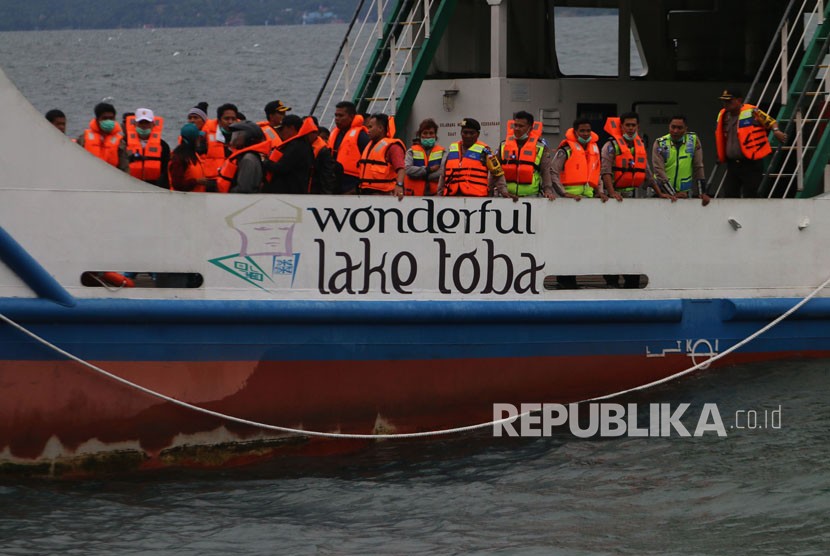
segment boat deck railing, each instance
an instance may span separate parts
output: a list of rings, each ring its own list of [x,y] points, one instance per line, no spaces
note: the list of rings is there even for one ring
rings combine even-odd
[[[397,106],[397,101],[409,74],[418,43],[429,37],[431,0],[361,0],[358,6],[333,65],[333,75],[328,78],[321,89],[314,107],[320,115],[321,121],[328,122],[332,116],[335,104],[342,100],[351,100],[358,104],[361,112],[383,112],[394,116]]]
[[[830,130],[826,124],[830,121],[828,55],[830,28],[830,5],[823,0],[790,0],[745,100],[778,119],[780,128],[788,135],[787,145],[778,145],[767,166],[761,188],[762,195],[769,197],[809,197],[821,193],[824,188],[824,177],[830,149]],[[720,194],[728,171],[722,165],[710,177],[710,192],[712,184],[717,183],[716,194]]]

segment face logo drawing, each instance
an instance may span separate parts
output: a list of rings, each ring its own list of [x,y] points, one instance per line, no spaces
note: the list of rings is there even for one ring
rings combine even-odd
[[[225,217],[226,225],[238,233],[240,240],[239,252],[209,261],[214,264],[251,284],[263,289],[270,289],[266,286],[279,287],[286,278],[290,279],[289,287],[293,285],[300,254],[293,251],[293,238],[296,224],[300,223],[302,218],[302,209],[284,201],[269,199],[261,199]]]

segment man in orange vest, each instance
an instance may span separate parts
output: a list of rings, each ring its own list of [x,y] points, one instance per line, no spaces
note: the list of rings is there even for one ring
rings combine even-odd
[[[673,194],[663,192],[655,181],[648,167],[648,157],[645,144],[639,135],[639,115],[631,111],[617,117],[608,117],[604,129],[611,137],[603,147],[600,155],[601,177],[605,191],[597,189],[601,200],[605,203],[611,196],[621,203],[624,198],[632,198],[645,187],[651,187],[658,197],[677,201]],[[636,289],[640,287],[640,274],[623,275],[624,288]],[[619,288],[619,275],[604,275],[607,286],[611,288]]]
[[[168,167],[170,156],[170,146],[162,139],[163,125],[163,119],[155,116],[152,110],[145,108],[138,108],[133,116],[126,119],[126,137],[131,176],[157,186],[167,189],[169,185],[168,176]]]
[[[116,120],[116,111],[113,104],[103,102],[97,104],[94,109],[95,118],[90,121],[89,127],[76,139],[78,144],[94,155],[125,172],[129,172],[129,165],[122,127]]]
[[[328,144],[336,161],[342,166],[342,174],[339,190],[340,194],[355,194],[360,181],[360,175],[358,164],[362,153],[370,141],[367,131],[363,124],[363,117],[356,114],[356,107],[352,102],[342,101],[336,104],[334,116],[335,128],[331,133]]]
[[[404,193],[405,167],[405,147],[402,141],[394,137],[391,130],[390,119],[386,114],[376,113],[368,118],[367,127],[370,143],[365,147],[359,160],[360,181],[357,192],[362,195],[393,195],[402,200]]]
[[[582,198],[594,198],[598,190],[600,181],[600,158],[599,149],[597,145],[598,137],[592,130],[590,121],[586,118],[579,118],[573,122],[573,127],[567,130],[565,137],[553,157],[551,164],[551,185],[558,195],[574,199],[579,202]]]
[[[502,168],[489,146],[479,140],[481,124],[473,118],[466,118],[461,121],[461,141],[453,143],[446,150],[442,159],[436,195],[485,197],[493,196],[496,191],[501,197],[510,198],[515,202],[520,197],[509,192]]]
[[[551,154],[546,141],[541,136],[542,130],[540,121],[538,128],[534,129],[534,116],[527,111],[517,111],[513,117],[513,129],[508,131],[508,137],[500,144],[497,154],[504,172],[508,191],[520,197],[533,196],[543,196],[551,200],[556,197],[551,186],[550,170]]]
[[[658,197],[676,201],[676,197],[662,191],[648,170],[648,157],[646,147],[639,134],[639,114],[632,112],[621,114],[618,118],[608,117],[604,129],[611,136],[601,150],[601,177],[604,190],[597,190],[601,199],[605,203],[611,196],[621,203],[624,198],[634,198],[638,190],[642,191],[644,187],[651,187]]]
[[[786,143],[788,136],[777,127],[777,121],[753,105],[743,103],[743,94],[735,89],[725,89],[719,98],[722,102],[723,106],[718,115],[716,137],[718,161],[727,164],[727,172],[724,187],[724,196],[728,198],[754,198],[758,196],[758,189],[763,177],[763,166],[762,159],[773,153],[767,137],[770,130],[779,142]]]

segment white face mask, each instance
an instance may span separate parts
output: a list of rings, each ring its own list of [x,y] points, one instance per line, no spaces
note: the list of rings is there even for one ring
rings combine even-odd
[[[623,136],[626,140],[633,141],[636,136],[636,133],[632,134],[630,134],[624,133]]]
[[[518,141],[523,141],[528,139],[529,135],[530,134],[526,133],[522,136],[517,138]]]

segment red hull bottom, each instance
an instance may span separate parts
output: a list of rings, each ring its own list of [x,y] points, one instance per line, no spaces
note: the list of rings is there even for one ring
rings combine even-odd
[[[681,356],[648,359],[640,356],[551,357],[468,360],[404,361],[264,362],[95,362],[99,366],[128,380],[171,397],[210,410],[261,423],[308,430],[360,434],[405,433],[461,427],[493,420],[493,403],[570,403],[618,392],[664,378],[692,366],[690,358]],[[249,464],[278,456],[320,456],[350,453],[367,446],[367,440],[333,440],[284,434],[230,422],[166,402],[109,379],[72,361],[22,362],[0,361],[0,472],[33,475],[81,475],[174,467],[229,467]],[[732,364],[771,359],[770,354],[733,354],[726,363]],[[827,356],[818,353],[776,354],[776,358]]]

